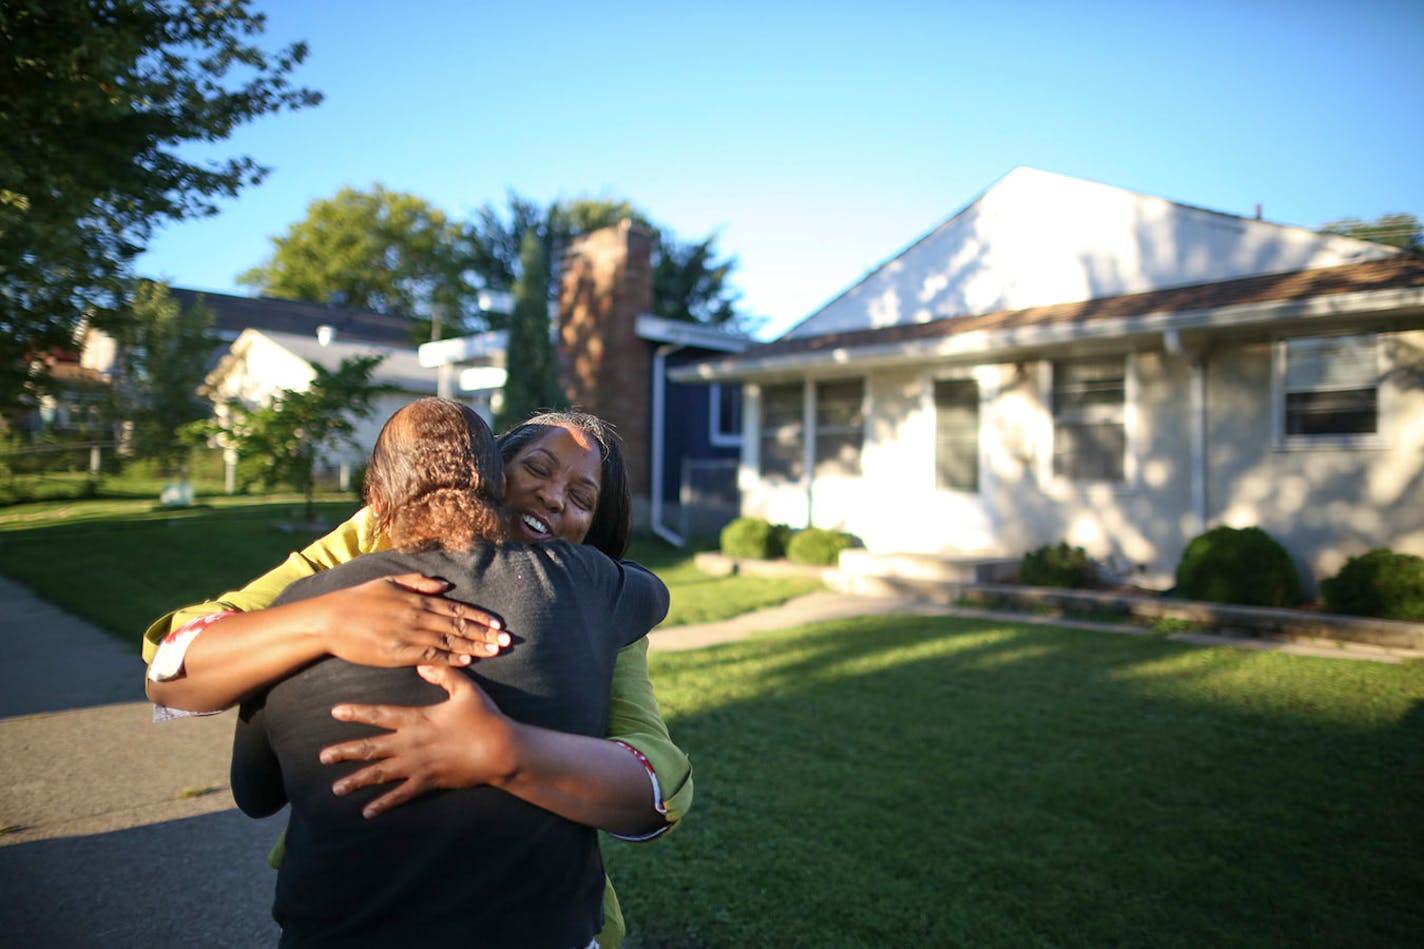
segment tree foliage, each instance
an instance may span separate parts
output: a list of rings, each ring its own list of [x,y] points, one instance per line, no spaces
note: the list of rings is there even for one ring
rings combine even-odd
[[[184,433],[189,439],[216,437],[221,445],[234,449],[241,458],[254,464],[259,480],[268,488],[283,483],[297,488],[305,494],[307,519],[313,518],[314,471],[318,462],[327,460],[341,447],[354,447],[356,420],[371,416],[376,398],[392,387],[372,382],[371,375],[384,356],[363,356],[344,359],[335,371],[313,363],[314,377],[305,391],[287,390],[278,393],[267,406],[249,408],[233,402],[222,406],[217,418],[189,426]]]
[[[264,16],[250,12],[248,0],[8,0],[0,9],[0,222],[0,406],[19,404],[34,381],[35,355],[70,344],[82,318],[103,327],[123,311],[133,259],[144,249],[156,223],[214,213],[216,200],[262,180],[268,170],[248,156],[201,163],[185,160],[177,150],[188,142],[225,140],[237,126],[269,113],[315,105],[320,94],[290,84],[288,76],[307,54],[302,42],[268,53],[254,44],[265,28]]]
[[[558,385],[548,312],[548,278],[543,241],[537,231],[530,229],[523,234],[520,258],[520,273],[514,288],[514,311],[511,318],[506,356],[507,377],[503,392],[503,401],[496,422],[496,428],[506,430],[539,410],[558,406],[564,400]]]
[[[197,394],[218,339],[210,332],[214,318],[212,311],[200,303],[184,309],[171,295],[166,285],[150,281],[139,281],[133,294],[129,318],[114,325],[117,354],[110,390],[112,417],[128,426],[130,448],[139,456],[155,459],[162,475],[180,474],[188,457],[189,445],[179,432],[182,427],[208,415],[208,406]]]
[[[1384,244],[1415,252],[1424,251],[1424,225],[1416,215],[1405,213],[1383,214],[1372,222],[1356,218],[1347,218],[1328,223],[1321,228],[1321,232],[1343,235]]]
[[[412,319],[415,339],[432,339],[432,321],[438,321],[440,338],[474,328],[476,287],[465,276],[468,254],[461,228],[438,209],[415,195],[388,190],[377,183],[369,192],[345,187],[333,196],[310,203],[305,218],[291,226],[285,235],[273,239],[274,251],[268,260],[240,275],[237,281],[272,297],[343,305]]]
[[[538,233],[545,251],[545,260],[556,266],[572,237],[629,220],[654,232],[654,313],[664,318],[717,325],[743,325],[746,318],[735,310],[737,295],[727,282],[736,265],[735,258],[717,259],[714,234],[699,242],[681,243],[667,230],[654,224],[642,211],[626,200],[586,197],[556,202],[545,209],[511,191],[507,198],[507,214],[488,204],[481,208],[467,229],[471,269],[486,287],[511,288],[520,275],[519,256],[524,233]],[[549,286],[550,299],[557,297],[557,286]]]

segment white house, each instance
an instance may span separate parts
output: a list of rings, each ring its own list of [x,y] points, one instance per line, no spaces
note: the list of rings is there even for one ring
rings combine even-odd
[[[315,366],[335,371],[346,358],[371,355],[382,357],[371,376],[373,382],[391,386],[392,390],[377,397],[370,415],[355,420],[354,445],[339,449],[323,463],[341,472],[342,478],[367,458],[386,419],[399,408],[417,398],[437,394],[437,372],[419,363],[416,347],[392,345],[366,340],[343,340],[332,326],[321,325],[313,335],[249,328],[241,331],[206,377],[203,393],[213,401],[216,413],[222,418],[229,404],[236,403],[250,407],[269,404],[274,396],[283,390],[304,391],[316,377]]]
[[[673,378],[743,384],[745,425],[739,472],[742,513],[784,523],[839,528],[857,534],[871,551],[1015,556],[1064,539],[1139,582],[1167,585],[1186,541],[1211,525],[1261,526],[1292,551],[1307,585],[1336,571],[1347,557],[1379,545],[1424,555],[1424,260],[1381,245],[1215,212],[1033,169],[1016,169],[957,213],[772,343],[675,371]]]

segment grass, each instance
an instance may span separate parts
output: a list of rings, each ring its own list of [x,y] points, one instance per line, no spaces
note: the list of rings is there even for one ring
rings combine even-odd
[[[22,582],[44,598],[89,621],[138,649],[140,633],[152,620],[179,605],[203,600],[245,583],[309,542],[316,534],[298,525],[303,520],[302,499],[295,496],[211,498],[189,509],[159,509],[151,498],[51,501],[0,508],[0,572]],[[816,584],[749,578],[708,578],[695,569],[690,555],[653,539],[642,539],[629,556],[640,559],[669,583],[673,606],[664,626],[721,619],[778,602],[815,588]],[[335,495],[317,504],[317,518],[333,526],[356,510],[356,502],[348,495]]]
[[[881,617],[812,626],[689,653],[654,653],[653,674],[668,723],[697,766],[697,804],[685,825],[654,847],[610,843],[603,849],[639,947],[804,946],[1413,946],[1424,924],[1424,662],[1395,666],[1191,646],[1158,639],[969,619]]]

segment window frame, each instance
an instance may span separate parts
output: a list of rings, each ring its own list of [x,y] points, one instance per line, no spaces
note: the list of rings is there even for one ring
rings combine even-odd
[[[813,480],[828,478],[859,478],[864,476],[864,451],[869,414],[869,386],[865,376],[807,379],[809,389],[807,418],[810,431],[808,454],[808,470]],[[853,435],[857,438],[854,471],[834,470],[823,470],[823,465],[839,467],[839,461],[821,458],[823,428],[820,422],[821,406],[821,387],[826,386],[846,386],[856,384],[860,390],[859,404],[852,411],[858,415],[858,424],[826,426],[832,436]]]
[[[745,429],[745,417],[746,395],[739,383],[734,388],[741,393],[739,400],[738,424],[735,433],[723,431],[722,422],[721,400],[724,388],[722,383],[713,382],[709,384],[709,419],[708,438],[710,446],[724,448],[739,448],[743,443],[743,436]],[[728,386],[729,390],[734,387]]]
[[[1270,400],[1272,443],[1276,451],[1335,449],[1377,449],[1387,447],[1385,434],[1389,417],[1390,401],[1386,381],[1390,368],[1388,348],[1384,343],[1384,334],[1378,332],[1310,333],[1306,332],[1278,336],[1272,343]],[[1375,431],[1367,433],[1313,434],[1288,434],[1288,396],[1294,392],[1323,392],[1363,388],[1359,386],[1324,386],[1291,389],[1287,384],[1289,365],[1289,345],[1292,341],[1317,340],[1349,337],[1370,338],[1374,348],[1376,379],[1373,386],[1375,393]]]
[[[1095,486],[1116,490],[1130,489],[1136,482],[1136,458],[1134,449],[1135,409],[1137,397],[1136,362],[1133,352],[1101,355],[1089,355],[1044,359],[1041,380],[1041,397],[1046,419],[1045,445],[1042,454],[1040,472],[1046,483],[1079,487]],[[1055,396],[1059,367],[1066,364],[1102,363],[1118,360],[1122,366],[1122,396],[1120,412],[1114,423],[1121,426],[1123,443],[1120,478],[1083,478],[1059,473],[1056,465],[1059,419]]]
[[[978,497],[982,495],[985,483],[986,457],[985,425],[986,421],[986,387],[983,380],[973,370],[941,370],[927,376],[924,401],[932,429],[930,441],[932,447],[931,458],[930,483],[932,490],[943,494]],[[975,484],[973,488],[963,488],[944,486],[940,480],[940,451],[939,408],[936,392],[939,385],[947,382],[972,384],[975,388],[975,429],[974,434]]]
[[[758,388],[757,409],[757,477],[763,481],[772,483],[789,484],[800,483],[807,475],[807,445],[806,402],[807,379],[788,382],[761,383]],[[768,454],[766,450],[769,429],[767,423],[768,394],[772,389],[799,389],[795,421],[778,426],[778,430],[795,430],[795,439],[799,450],[792,463],[791,473],[768,472],[766,466]]]

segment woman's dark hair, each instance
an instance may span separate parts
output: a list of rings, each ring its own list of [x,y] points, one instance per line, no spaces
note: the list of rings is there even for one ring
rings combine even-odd
[[[490,428],[471,408],[451,399],[423,398],[400,409],[385,423],[374,447],[365,478],[364,498],[376,511],[375,527],[398,549],[415,550],[436,547],[462,551],[479,539],[497,540],[503,537],[504,472],[502,459]]]
[[[499,450],[505,462],[509,462],[524,448],[536,441],[554,428],[569,428],[583,433],[598,444],[601,457],[600,485],[597,504],[584,543],[615,559],[621,559],[626,552],[630,540],[632,505],[631,494],[621,440],[611,424],[592,414],[574,411],[539,413],[498,437]]]

